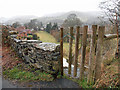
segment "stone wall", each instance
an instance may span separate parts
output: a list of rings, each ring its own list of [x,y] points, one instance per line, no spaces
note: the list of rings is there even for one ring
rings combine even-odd
[[[59,71],[60,61],[59,63],[60,59],[60,46],[59,44],[51,43],[42,43],[41,41],[37,40],[19,40],[15,38],[17,36],[13,35],[10,35],[9,38],[10,44],[12,48],[16,51],[17,55],[25,61],[25,63],[29,63],[27,64],[34,66],[35,68],[39,68],[39,69],[47,72],[51,74],[54,74],[58,72]]]

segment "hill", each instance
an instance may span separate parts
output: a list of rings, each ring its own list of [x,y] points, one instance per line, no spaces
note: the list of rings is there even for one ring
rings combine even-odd
[[[101,12],[96,11],[94,12],[83,12],[73,11],[69,11],[71,12],[64,13],[60,13],[56,14],[58,13],[54,14],[48,15],[44,17],[37,18],[38,20],[43,22],[43,24],[47,24],[49,22],[53,22],[51,23],[57,22],[60,26],[62,24],[69,14],[74,14],[72,13],[76,14],[81,21],[86,24],[91,24],[92,22],[92,24],[96,22],[97,23],[101,21],[97,18],[101,16],[101,15],[105,15]]]
[[[4,19],[4,23],[9,24],[15,23],[16,22],[20,22],[22,24],[29,22],[31,19],[37,18],[37,16],[30,15],[26,15],[24,16],[16,16],[11,18],[3,19],[5,18],[0,18],[0,20]]]
[[[51,23],[57,22],[60,26],[62,24],[69,14],[73,14],[73,13],[77,15],[80,20],[85,24],[92,24],[96,23],[96,25],[99,21],[100,23],[100,19],[97,18],[101,16],[101,15],[105,15],[103,13],[99,11],[98,13],[98,11],[90,12],[83,12],[75,11],[71,11],[69,12],[64,12],[51,14],[41,17],[39,17],[31,15],[25,16],[19,16],[10,18],[6,20],[5,20],[7,24],[11,24],[18,21],[19,22],[23,24],[28,22],[32,19],[36,19],[41,22],[43,22],[43,24],[47,24],[49,22],[53,22]]]

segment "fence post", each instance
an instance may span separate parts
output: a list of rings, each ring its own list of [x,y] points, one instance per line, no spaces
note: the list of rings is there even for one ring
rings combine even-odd
[[[60,65],[61,69],[59,70],[61,70],[61,74],[63,77],[63,28],[60,28],[61,33],[60,36],[61,40],[60,41],[60,56],[61,54],[60,59],[60,61],[61,65],[60,63],[61,67]]]
[[[85,58],[86,50],[87,38],[87,34],[88,26],[84,26],[82,38],[82,44],[81,55],[81,59],[80,72],[80,80],[84,79],[83,78],[84,72],[84,68]]]
[[[91,85],[93,81],[93,72],[94,68],[95,64],[94,66],[95,56],[95,51],[96,37],[97,25],[92,25],[92,29],[91,42],[90,49],[89,62],[89,67],[88,74],[87,83]]]
[[[100,26],[98,31],[98,35],[97,48],[96,54],[95,67],[95,81],[101,78],[101,71],[102,57],[102,50],[103,46],[104,34],[105,26]]]
[[[77,73],[77,69],[78,57],[78,53],[79,41],[79,31],[80,27],[78,25],[76,31],[75,44],[75,52],[74,65],[74,77],[76,77]]]
[[[73,27],[70,27],[70,35],[71,37],[69,39],[69,61],[68,74],[71,74],[71,69],[72,57],[72,49],[73,37]]]

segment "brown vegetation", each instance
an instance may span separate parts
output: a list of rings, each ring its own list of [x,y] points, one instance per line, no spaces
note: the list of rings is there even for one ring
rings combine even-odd
[[[109,65],[108,65],[105,67],[104,68],[102,75],[100,80],[98,79],[95,84],[94,87],[98,88],[101,87],[107,87],[111,88],[112,86],[112,88],[117,87],[119,87],[120,84],[119,83],[118,70],[118,60],[117,59],[113,59],[113,62]]]
[[[57,30],[51,30],[50,33],[59,43],[60,40],[60,32]]]
[[[19,57],[18,59],[18,56],[16,56],[15,52],[10,49],[11,48],[4,45],[3,47],[2,45],[2,50],[1,49],[0,51],[2,51],[2,62],[3,70],[5,69],[9,69],[14,67],[15,66],[20,63],[22,63],[22,61]]]

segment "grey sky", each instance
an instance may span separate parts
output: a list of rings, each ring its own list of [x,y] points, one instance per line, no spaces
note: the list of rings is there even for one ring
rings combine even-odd
[[[48,14],[60,12],[76,11],[84,11],[82,12],[91,11],[96,11],[101,10],[98,7],[99,2],[103,0],[0,0],[0,17],[9,17],[7,18],[14,16],[27,15],[31,15],[40,16],[38,17]]]

